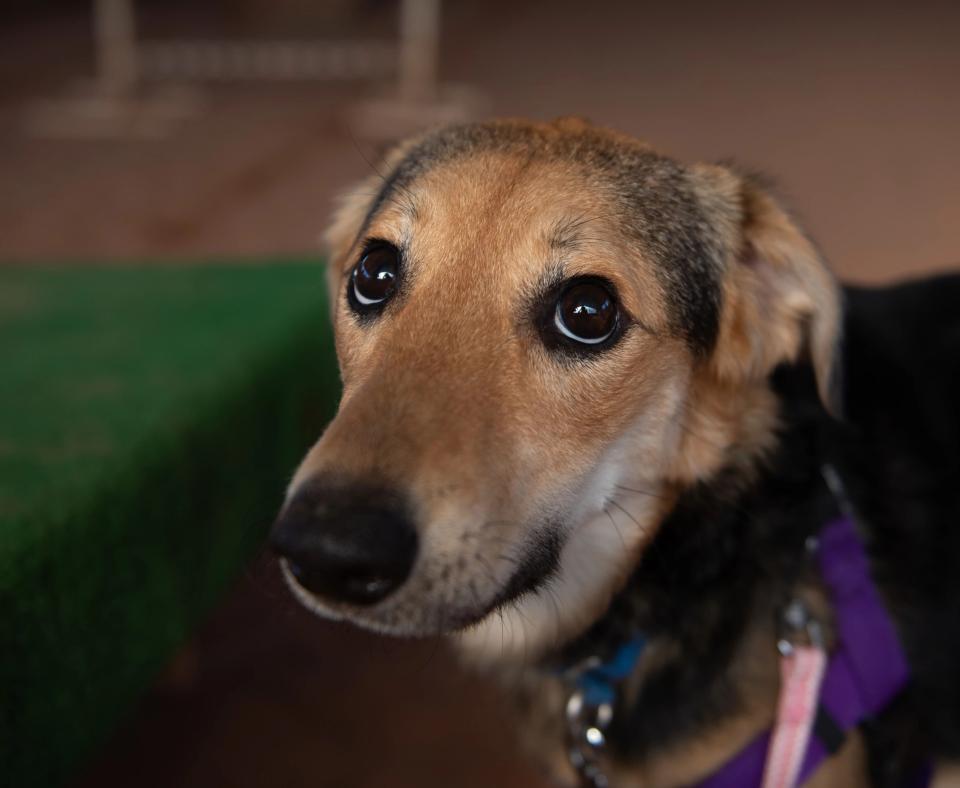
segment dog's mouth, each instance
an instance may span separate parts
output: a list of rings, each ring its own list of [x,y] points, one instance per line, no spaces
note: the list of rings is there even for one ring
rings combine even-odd
[[[536,592],[548,584],[556,573],[559,567],[563,542],[558,528],[550,528],[535,536],[523,554],[523,559],[517,562],[517,566],[500,593],[496,595],[490,604],[470,621],[458,629],[465,629],[525,596]]]
[[[542,529],[527,541],[516,557],[502,557],[513,568],[499,591],[479,593],[476,588],[479,579],[470,573],[469,564],[457,564],[464,569],[456,573],[438,573],[446,579],[446,588],[438,588],[426,569],[419,578],[416,570],[411,577],[408,588],[401,588],[397,594],[372,607],[356,607],[330,602],[301,585],[287,563],[281,558],[281,570],[294,595],[304,606],[323,617],[349,621],[363,627],[388,634],[420,636],[444,635],[465,631],[503,610],[527,595],[536,593],[548,585],[559,569],[563,540],[560,529],[551,527]],[[480,575],[490,581],[489,562],[481,561],[484,570]],[[464,587],[471,589],[466,601],[456,590]]]

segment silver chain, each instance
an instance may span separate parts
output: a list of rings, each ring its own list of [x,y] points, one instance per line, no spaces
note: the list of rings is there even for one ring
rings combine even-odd
[[[568,743],[568,759],[580,777],[583,785],[593,788],[609,788],[609,781],[600,766],[607,744],[606,732],[613,718],[613,706],[609,702],[596,705],[587,702],[584,692],[580,689],[575,689],[569,696],[565,709]]]

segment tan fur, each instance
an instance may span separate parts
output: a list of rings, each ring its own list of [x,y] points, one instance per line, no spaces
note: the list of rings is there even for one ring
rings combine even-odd
[[[871,784],[868,773],[866,751],[862,734],[855,729],[844,743],[839,752],[822,764],[806,784],[805,788],[868,788]]]
[[[692,380],[683,425],[680,447],[670,471],[670,478],[688,484],[707,477],[724,465],[732,463],[742,469],[744,482],[748,481],[757,462],[761,461],[775,445],[775,430],[777,426],[777,400],[767,386],[758,382],[753,384],[735,384],[717,379],[714,375],[700,371]]]
[[[726,206],[739,205],[740,212],[718,211],[719,225],[733,235],[728,242],[735,253],[724,284],[724,307],[717,351],[713,357],[713,367],[720,379],[732,381],[762,381],[778,363],[796,360],[804,351],[811,356],[823,402],[836,412],[834,357],[840,330],[841,301],[839,288],[812,243],[770,195],[754,182],[723,168],[700,165],[694,170],[713,190],[708,198],[701,188],[701,200],[710,205],[719,201]]]
[[[960,788],[960,765],[953,763],[941,765],[937,768],[932,786],[932,788]]]
[[[765,378],[777,363],[810,354],[823,396],[829,403],[840,310],[838,290],[816,251],[773,198],[752,181],[724,168],[699,165],[687,169],[697,199],[724,248],[719,341],[708,359],[701,358],[672,330],[667,292],[657,266],[623,229],[621,207],[575,162],[486,149],[429,167],[379,208],[359,235],[382,179],[373,175],[345,198],[326,236],[330,260],[328,273],[344,392],[338,415],[308,454],[290,485],[291,494],[314,475],[333,474],[393,485],[414,501],[421,548],[415,571],[400,591],[372,608],[354,609],[321,601],[296,588],[301,600],[324,615],[344,617],[380,631],[421,634],[458,630],[456,641],[467,659],[479,664],[524,667],[553,645],[584,631],[616,593],[682,488],[733,462],[747,475],[774,445],[778,413]],[[580,274],[603,276],[615,285],[624,308],[642,322],[593,365],[558,365],[525,317],[525,299],[549,265],[562,266],[565,278]],[[742,714],[681,749],[616,773],[616,786],[671,786],[709,772],[771,721],[776,689],[776,666],[771,633],[760,627],[739,659],[749,699]],[[409,286],[381,318],[362,327],[350,316],[343,295],[365,238],[406,246]],[[530,535],[546,521],[563,525],[566,539],[552,583],[476,620],[507,583]],[[532,152],[543,140],[571,139],[571,150],[598,134],[629,151],[647,150],[638,142],[567,117],[553,124],[528,124]],[[550,741],[539,748],[562,756],[558,685],[520,681],[537,700],[542,724],[529,725]],[[561,254],[548,243],[557,226],[580,220],[582,232]],[[413,149],[412,141],[393,150],[383,167],[386,174]]]

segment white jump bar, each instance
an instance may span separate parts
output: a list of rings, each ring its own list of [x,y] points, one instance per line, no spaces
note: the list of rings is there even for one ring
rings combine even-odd
[[[394,44],[374,41],[356,42],[227,42],[171,41],[167,42],[141,42],[137,49],[139,74],[148,79],[174,79],[188,81],[230,81],[253,80],[272,81],[295,80],[345,80],[383,77],[396,71],[397,49]]]

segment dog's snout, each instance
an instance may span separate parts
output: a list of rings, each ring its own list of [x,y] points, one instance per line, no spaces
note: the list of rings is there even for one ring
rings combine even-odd
[[[401,586],[409,575],[416,558],[418,546],[417,534],[406,506],[400,496],[392,493],[342,485],[311,484],[296,493],[275,523],[271,536],[272,547],[284,559],[297,582],[311,592],[327,600],[359,605],[370,605],[381,601]]]

